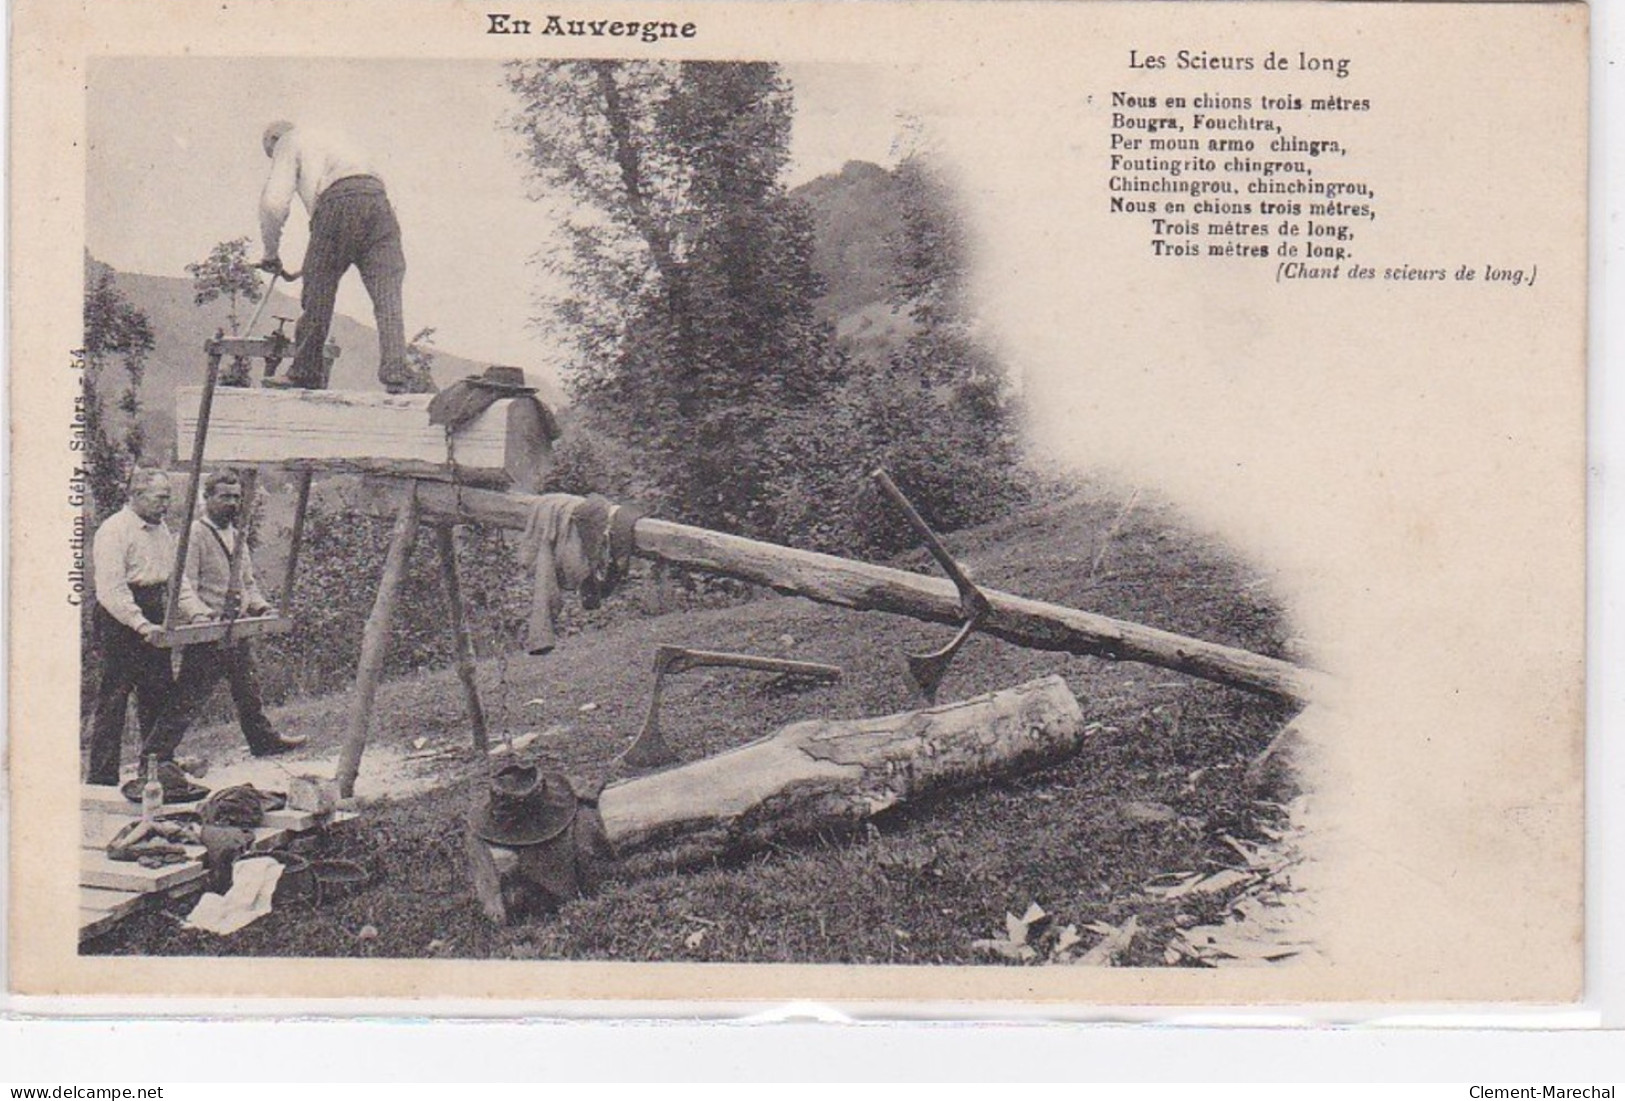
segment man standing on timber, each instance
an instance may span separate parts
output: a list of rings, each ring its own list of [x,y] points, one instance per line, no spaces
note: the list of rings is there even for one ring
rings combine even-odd
[[[93,615],[102,665],[97,692],[86,780],[90,784],[115,786],[119,783],[122,745],[129,696],[135,691],[140,732],[144,743],[170,701],[172,689],[169,652],[151,643],[165,617],[169,577],[175,554],[174,538],[163,520],[171,499],[170,481],[162,471],[138,468],[131,477],[128,504],[103,522],[94,535],[92,546],[96,603]]]
[[[379,379],[390,393],[406,392],[411,375],[406,363],[402,294],[405,266],[400,229],[383,184],[368,158],[343,136],[279,121],[265,127],[262,146],[273,163],[259,203],[264,257],[258,266],[274,273],[283,268],[278,254],[282,232],[296,192],[311,215],[310,235],[302,270],[301,314],[296,327],[294,357],[287,376],[290,385],[313,389],[325,386],[324,352],[339,282],[351,265],[357,267],[373,304],[380,345]]]
[[[221,470],[205,478],[204,516],[194,521],[178,603],[180,617],[193,623],[217,620],[269,614],[272,609],[259,588],[246,540],[241,544],[241,559],[235,585],[232,573],[232,552],[238,548],[237,522],[242,510],[243,487],[236,473]],[[265,715],[249,642],[245,640],[187,645],[172,701],[157,721],[143,747],[143,755],[154,754],[162,761],[171,761],[183,737],[222,677],[228,682],[240,724],[253,756],[272,756],[295,749],[307,742],[303,736],[279,736]]]

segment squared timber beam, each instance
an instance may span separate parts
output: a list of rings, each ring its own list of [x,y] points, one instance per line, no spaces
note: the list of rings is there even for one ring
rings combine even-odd
[[[431,395],[392,395],[365,391],[283,390],[221,386],[214,392],[205,457],[205,463],[268,464],[306,470],[390,474],[534,491],[551,465],[551,448],[540,409],[531,399],[500,399],[449,437],[443,425],[430,424],[427,411]],[[176,391],[176,439],[191,439],[196,423],[202,388],[188,387]]]

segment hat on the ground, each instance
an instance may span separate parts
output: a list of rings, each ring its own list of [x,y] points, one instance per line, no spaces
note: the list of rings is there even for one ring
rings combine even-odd
[[[475,834],[486,842],[507,847],[520,847],[540,844],[558,836],[573,823],[577,810],[577,798],[567,778],[561,773],[548,773],[531,764],[511,764],[502,768],[491,778],[488,791],[482,803],[476,807],[472,821]]]
[[[276,120],[267,125],[262,135],[262,145],[268,158],[272,156],[277,142],[284,134],[293,128],[294,124],[287,120]]]

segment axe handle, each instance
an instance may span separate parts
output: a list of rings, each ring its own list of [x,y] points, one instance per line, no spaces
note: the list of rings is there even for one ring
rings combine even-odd
[[[965,616],[969,619],[990,609],[990,605],[985,596],[959,565],[945,545],[894,482],[884,469],[877,468],[871,476],[890,500],[905,516],[925,542],[929,550],[954,583],[960,594]]]
[[[662,644],[657,650],[655,660],[656,674],[679,673],[702,667],[730,667],[837,681],[843,675],[840,667],[817,663],[734,653],[695,650]]]
[[[245,336],[251,336],[269,302],[276,285],[282,273],[273,273],[265,292],[248,325],[244,330]]]

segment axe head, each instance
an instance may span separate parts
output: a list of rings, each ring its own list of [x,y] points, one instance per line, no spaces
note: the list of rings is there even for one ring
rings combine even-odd
[[[964,623],[951,641],[940,650],[924,654],[907,654],[906,658],[910,676],[928,703],[935,703],[937,689],[945,676],[956,654],[962,647],[982,617],[981,613],[976,613]]]
[[[912,654],[906,655],[909,674],[927,703],[935,703],[937,689],[944,678],[952,661],[953,655],[936,652],[922,655]]]
[[[666,742],[652,714],[650,720],[632,744],[622,755],[621,759],[624,764],[636,768],[659,768],[676,763],[679,759]]]

